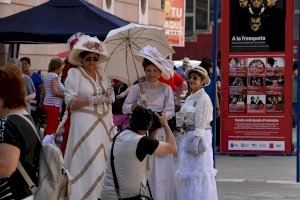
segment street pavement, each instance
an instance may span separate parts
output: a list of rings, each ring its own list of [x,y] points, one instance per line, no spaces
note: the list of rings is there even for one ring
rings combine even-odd
[[[226,155],[216,154],[216,167],[218,171],[216,179],[217,181],[219,200],[300,200],[300,184],[296,182],[296,156],[273,156],[275,155],[268,156],[264,155],[252,156],[230,155]],[[180,136],[177,135],[176,140],[180,143]],[[175,156],[175,167],[177,167],[177,156]],[[295,137],[293,137],[293,142],[295,145]]]
[[[246,157],[242,157],[223,155],[217,155],[216,160],[216,168],[218,169],[217,180],[218,194],[220,200],[269,200],[273,199],[278,200],[300,200],[300,184],[296,182],[296,156],[266,156]]]

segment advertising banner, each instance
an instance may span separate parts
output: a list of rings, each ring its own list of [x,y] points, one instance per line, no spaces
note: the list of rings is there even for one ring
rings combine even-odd
[[[165,6],[164,11],[165,9],[166,17],[164,27],[169,43],[171,46],[175,46],[184,47],[185,39],[185,0],[166,0],[165,2]]]
[[[292,35],[293,25],[293,1],[277,0],[255,0],[251,1],[245,0],[225,0],[223,4],[221,51],[222,53],[222,76],[221,80],[222,84],[222,99],[221,106],[222,110],[221,119],[221,152],[244,153],[291,153],[292,149],[292,123],[291,119],[292,107],[292,86],[291,82],[292,62],[292,51],[293,39]]]

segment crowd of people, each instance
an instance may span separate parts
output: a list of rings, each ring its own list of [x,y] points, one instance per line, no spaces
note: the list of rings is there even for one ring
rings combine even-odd
[[[219,117],[219,98],[213,99],[217,103],[212,103],[211,96],[215,91],[218,95],[218,88],[210,83],[212,76],[212,60],[208,57],[203,58],[200,66],[190,67],[188,58],[183,59],[183,66],[177,70],[172,62],[164,57],[155,47],[148,45],[141,49],[135,56],[142,61],[145,74],[136,84],[129,86],[117,80],[110,80],[101,68],[101,63],[109,59],[105,45],[95,37],[91,37],[80,33],[74,35],[69,39],[70,51],[65,61],[58,58],[52,58],[48,66],[48,73],[43,77],[38,73],[31,70],[31,60],[27,57],[10,59],[6,66],[0,68],[0,199],[34,199],[34,195],[18,170],[19,161],[37,185],[41,144],[38,137],[20,115],[24,116],[36,124],[41,123],[40,116],[46,116],[43,142],[49,142],[57,146],[58,133],[63,130],[63,141],[60,146],[64,156],[65,164],[72,176],[70,199],[139,199],[143,196],[156,200],[217,200],[216,171],[213,164],[212,133],[211,123],[213,119],[213,105],[215,105]],[[178,148],[172,131],[177,129],[175,113],[181,115],[183,136]],[[175,171],[173,154],[178,153],[179,163]],[[179,189],[177,193],[175,179],[179,180]],[[180,100],[186,100],[181,106]]]

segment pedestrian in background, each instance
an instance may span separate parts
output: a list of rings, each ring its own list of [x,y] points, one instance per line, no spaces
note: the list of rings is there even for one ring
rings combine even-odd
[[[185,93],[188,87],[187,83],[186,82],[181,76],[179,73],[172,69],[171,74],[171,78],[168,80],[164,78],[161,76],[159,77],[159,81],[168,85],[172,88],[174,96],[175,113],[179,111],[181,107],[181,103],[180,98],[181,100],[181,95]],[[176,122],[176,117],[175,115],[172,119],[168,120],[169,124],[170,127],[172,131],[176,130],[177,127]]]
[[[155,47],[148,45],[137,53],[138,58],[142,60],[142,66],[144,67],[145,75],[145,81],[132,86],[128,95],[123,105],[123,113],[128,114],[132,112],[137,106],[142,106],[156,112],[165,112],[168,120],[169,120],[175,115],[174,106],[174,99],[173,92],[170,86],[159,81],[158,78],[163,75],[166,79],[170,79],[171,73],[170,75],[169,69],[172,68],[173,63],[162,56]],[[152,193],[155,200],[177,200],[177,196],[173,171],[174,165],[173,155],[153,155],[149,176],[149,182]],[[165,141],[165,135],[164,130],[160,128],[157,134],[157,139],[161,141]],[[168,69],[167,64],[170,65]]]
[[[190,65],[190,61],[188,57],[184,57],[184,58],[182,62],[182,66],[181,66],[177,68],[177,72],[185,79],[185,71],[191,67]]]
[[[67,166],[73,178],[70,199],[95,199],[100,198],[101,186],[107,163],[108,148],[109,144],[115,133],[113,127],[112,111],[111,104],[115,99],[113,89],[110,82],[105,74],[100,68],[99,63],[107,60],[107,52],[104,46],[97,37],[91,37],[87,35],[79,37],[68,57],[69,62],[77,67],[69,70],[65,83],[65,100],[67,107],[71,107],[71,125],[64,158]]]
[[[215,138],[217,150],[221,149],[220,148],[220,112],[221,114],[220,105],[220,97],[219,90],[216,88],[221,84],[220,80],[220,76],[216,73],[216,76],[217,80],[216,85],[213,85],[210,81],[210,84],[204,88],[205,91],[209,96],[211,98],[213,97],[213,93],[215,90],[215,103],[212,105],[216,107],[216,138]],[[204,68],[207,72],[210,79],[212,79],[213,73],[213,66],[212,59],[208,56],[204,56],[199,66]]]
[[[0,68],[0,119],[2,119],[0,123],[0,199],[20,199],[33,200],[34,198],[26,182],[17,168],[19,162],[21,163],[25,170],[36,185],[38,184],[39,155],[40,153],[41,144],[35,132],[32,127],[23,117],[29,119],[33,124],[33,120],[25,109],[25,100],[24,81],[20,74],[22,74],[21,69],[16,74],[16,68]]]
[[[64,86],[61,82],[60,80],[60,76],[62,72],[63,66],[63,62],[61,59],[57,58],[53,58],[50,62],[48,68],[48,72],[45,76],[44,80],[45,90],[45,96],[43,100],[43,104],[44,112],[45,110],[47,116],[46,119],[46,125],[45,129],[44,134],[45,135],[55,134],[59,123],[61,110],[63,102],[64,94]]]
[[[298,61],[294,62],[293,67],[293,128],[295,128],[297,124],[297,90],[298,80],[297,82],[298,76],[298,62],[296,62]]]
[[[42,113],[42,107],[41,96],[44,96],[44,93],[45,91],[43,78],[41,76],[38,72],[33,72],[31,69],[31,59],[28,57],[22,57],[20,60],[22,64],[22,73],[30,77],[34,85],[36,92],[36,98],[30,101],[31,111],[31,115],[33,118],[36,125],[38,125],[38,119]]]
[[[29,114],[31,114],[30,101],[34,99],[35,99],[36,95],[36,91],[33,82],[30,77],[24,74],[22,75],[25,82],[25,97],[26,109]],[[22,63],[18,60],[20,59],[14,58],[12,58],[8,61],[7,66],[8,67],[16,67],[20,69],[20,71],[22,67]]]
[[[201,67],[195,67],[195,68],[187,70],[185,74],[186,74],[192,93],[186,100],[180,111],[181,115],[184,116],[184,128],[185,132],[181,142],[178,156],[179,160],[178,167],[176,175],[180,181],[179,192],[179,200],[218,200],[217,191],[215,178],[216,174],[216,170],[213,166],[212,135],[210,123],[211,123],[213,111],[212,103],[207,93],[205,92],[204,87],[210,84],[210,79],[206,70]]]

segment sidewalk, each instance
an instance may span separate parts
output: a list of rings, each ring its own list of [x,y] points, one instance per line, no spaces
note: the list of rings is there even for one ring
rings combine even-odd
[[[274,199],[279,200],[293,200],[300,199],[300,184],[296,183],[296,156],[267,156],[245,157],[218,155],[216,158],[216,166],[218,170],[217,180],[219,199],[222,200],[268,200]]]

